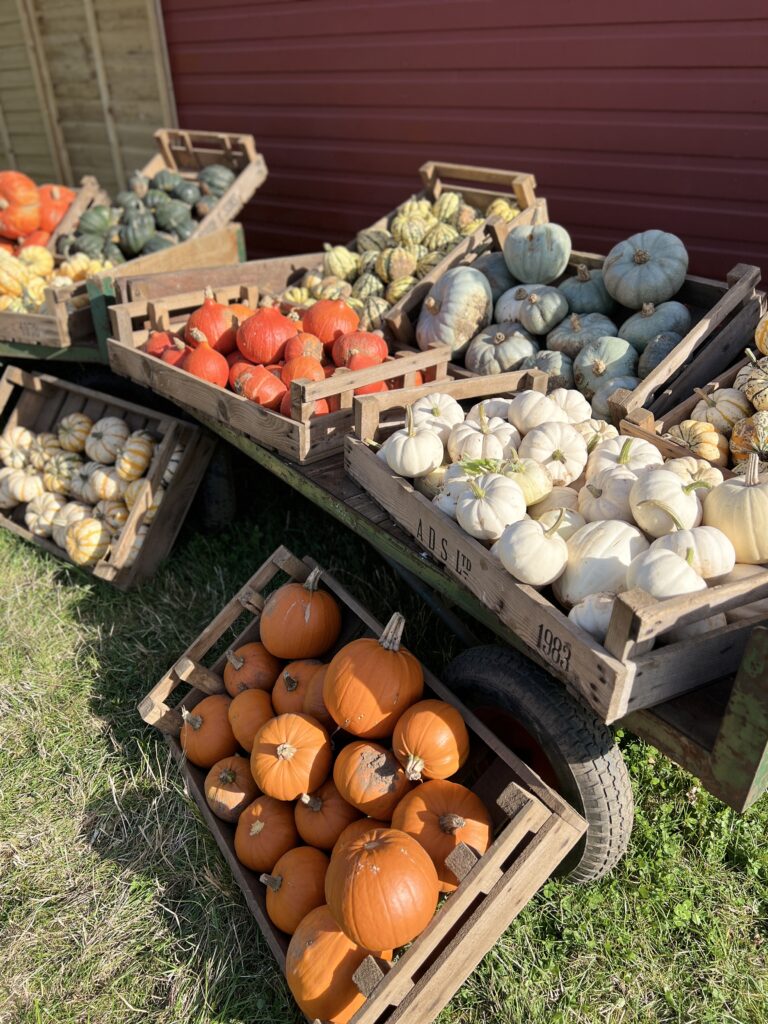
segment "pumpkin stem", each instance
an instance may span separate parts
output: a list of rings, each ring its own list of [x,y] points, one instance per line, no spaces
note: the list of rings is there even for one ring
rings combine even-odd
[[[204,290],[204,301],[214,301],[215,296],[213,290],[211,286],[206,286]]]
[[[206,335],[196,327],[192,327],[190,330],[190,334],[194,341],[195,341],[199,344],[208,343],[208,340]]]
[[[4,210],[8,208],[10,204],[9,201],[4,198],[0,197],[0,210]]]
[[[297,751],[293,745],[289,743],[280,743],[276,749],[276,754],[279,759],[284,760],[289,760],[294,757]]]
[[[559,514],[556,520],[550,528],[544,531],[544,536],[549,537],[553,536],[559,528],[565,515],[566,509],[563,507],[558,510]]]
[[[685,560],[689,566],[693,566],[694,554],[694,549],[689,546],[686,550]]]
[[[581,332],[583,328],[581,320],[577,313],[573,313],[570,318],[570,325],[573,332]]]
[[[526,288],[520,286],[514,293],[514,299],[521,301],[527,298],[529,293]]]
[[[687,484],[683,485],[683,491],[688,494],[697,489],[705,488],[710,489],[712,485],[703,480],[694,480]]]
[[[236,671],[240,671],[243,667],[245,663],[245,659],[230,649],[226,653],[226,660]]]
[[[320,578],[322,571],[317,565],[310,573],[303,585],[305,589],[311,592],[315,591],[318,589]]]
[[[591,484],[586,484],[586,487],[593,497],[596,499],[600,498],[602,496],[603,490]]]
[[[263,830],[265,826],[265,822],[259,819],[258,819],[252,823],[249,830],[249,835],[254,836],[259,835]]]
[[[318,812],[322,810],[323,802],[320,797],[304,793],[299,798],[299,802],[308,807],[312,812]]]
[[[633,257],[635,264],[641,265],[647,263],[650,259],[650,254],[645,250],[639,249],[635,251]]]
[[[436,313],[439,309],[439,304],[433,296],[429,295],[424,302],[424,306],[429,313]]]
[[[640,312],[640,315],[645,318],[652,316],[655,312],[656,307],[654,303],[650,302],[647,302],[642,305]]]
[[[286,314],[286,318],[293,321],[298,322],[301,318],[296,310],[292,309]]]
[[[276,876],[264,873],[260,875],[259,880],[262,884],[266,885],[269,889],[275,892],[279,891],[283,881],[282,876]]]
[[[754,353],[749,347],[744,350],[745,354],[750,361],[757,366],[758,360]]]
[[[411,438],[415,435],[416,431],[414,422],[412,406],[406,406],[406,431]]]
[[[507,336],[502,332],[497,332],[494,336],[493,343],[497,345],[505,341]]]
[[[440,816],[439,823],[441,830],[447,834],[455,835],[457,831],[465,827],[466,823],[465,819],[459,815],[454,813],[449,813]]]
[[[405,767],[405,774],[410,781],[420,781],[422,777],[422,772],[424,768],[424,760],[416,754],[410,754]]]
[[[619,465],[624,465],[629,462],[632,443],[632,437],[626,439],[626,440],[622,446],[617,463]]]
[[[685,528],[674,511],[667,503],[661,502],[655,499],[645,499],[638,504],[641,505],[651,505],[666,513],[672,521],[674,527],[677,531],[681,531]]]
[[[563,463],[566,461],[564,454],[561,450],[556,449],[552,452],[551,457],[551,461],[557,461]]]
[[[696,395],[708,405],[716,408],[716,403],[712,397],[704,392],[699,388],[693,388],[694,395]]]
[[[283,676],[285,687],[288,692],[292,692],[296,690],[299,686],[299,682],[297,679],[284,671]]]
[[[186,707],[182,707],[181,712],[183,722],[191,728],[196,731],[202,726],[203,720],[201,716],[192,714]]]
[[[478,409],[478,414],[480,429],[483,434],[488,434],[488,419],[485,410],[485,402],[480,402]]]
[[[582,263],[577,265],[577,279],[581,282],[587,283],[586,282],[590,281],[590,274],[589,269],[586,265]]]
[[[385,626],[379,639],[380,645],[387,650],[394,651],[399,651],[405,624],[405,618],[401,613],[395,612]]]
[[[527,299],[532,305],[536,305],[540,301],[540,297],[537,293],[533,292],[528,295]]]
[[[475,480],[469,480],[468,484],[474,495],[478,499],[482,499],[485,495],[485,490],[479,486]]]
[[[754,486],[760,483],[759,464],[759,459],[757,453],[752,453],[748,456],[747,469],[743,479],[746,486]]]
[[[219,774],[219,782],[224,785],[228,785],[232,783],[236,780],[236,773],[230,768],[224,768]]]
[[[592,370],[595,376],[601,376],[605,374],[607,367],[605,362],[600,359],[595,359],[592,365]]]

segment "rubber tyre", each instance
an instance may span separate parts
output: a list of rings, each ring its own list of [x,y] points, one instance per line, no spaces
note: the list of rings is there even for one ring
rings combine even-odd
[[[609,728],[544,670],[510,647],[488,646],[468,649],[450,663],[443,675],[444,682],[471,708],[500,707],[519,723],[546,755],[547,771],[538,772],[588,821],[589,827],[585,837],[561,864],[556,873],[575,883],[583,884],[602,878],[614,868],[627,849],[634,817],[634,802],[627,769]],[[504,739],[503,731],[490,716],[486,723]]]

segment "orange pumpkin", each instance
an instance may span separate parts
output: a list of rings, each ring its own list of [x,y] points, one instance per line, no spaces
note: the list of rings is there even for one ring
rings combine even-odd
[[[326,730],[310,716],[292,713],[277,716],[265,723],[256,735],[251,755],[251,770],[257,784],[263,792],[280,800],[294,800],[303,793],[314,791],[326,780],[330,769],[332,756],[330,742]]]
[[[272,691],[272,701],[276,714],[303,712],[304,699],[311,679],[321,663],[316,659],[308,659],[290,662],[279,675]]]
[[[384,820],[390,820],[395,808],[412,785],[392,752],[377,744],[364,741],[354,741],[339,752],[334,765],[333,780],[339,792],[344,799],[363,814]]]
[[[366,738],[381,738],[391,735],[398,719],[406,709],[421,698],[423,691],[423,672],[421,664],[410,652],[400,646],[405,620],[400,613],[394,613],[379,639],[363,638],[355,640],[341,648],[333,658],[326,673],[324,685],[324,701],[329,712],[337,724],[354,735]]]
[[[328,856],[320,850],[309,846],[292,848],[277,861],[271,874],[261,874],[260,881],[267,886],[266,899],[267,914],[274,925],[286,934],[293,934],[303,919],[309,912],[325,903],[324,883],[329,861]]]
[[[206,800],[213,813],[223,820],[230,822],[236,821],[243,809],[256,797],[258,790],[251,774],[248,759],[237,754],[218,761],[213,765],[205,779],[204,788]]]
[[[464,843],[480,855],[486,852],[492,840],[492,820],[483,802],[469,789],[459,784],[443,780],[433,780],[415,788],[404,797],[395,810],[392,820],[392,827],[407,833],[419,842],[431,857],[438,874],[441,891],[450,892],[458,888],[459,880],[445,864],[445,860],[460,843]]]
[[[423,777],[430,779],[445,779],[456,773],[466,760],[469,753],[469,735],[461,714],[455,707],[443,701],[431,699],[418,702],[405,711],[396,724],[393,736],[393,750],[410,780],[419,781]]]
[[[294,380],[325,381],[325,373],[319,360],[309,356],[299,356],[286,361],[281,371],[281,379],[288,388]]]
[[[428,853],[415,839],[400,830],[385,828],[371,830],[344,844],[333,855],[326,875],[325,890],[329,908],[344,932],[355,943],[365,948],[374,949],[383,945],[396,948],[413,940],[426,928],[433,916],[439,895],[439,882],[436,870]]]
[[[234,842],[235,853],[242,864],[252,870],[260,872],[271,872],[279,859],[297,844],[298,836],[295,827],[292,807],[288,804],[261,794],[241,812],[235,833]]]
[[[311,1020],[321,1020],[330,1024],[347,1024],[364,1003],[365,998],[353,980],[353,976],[370,952],[353,943],[338,926],[328,906],[324,905],[310,912],[301,922],[294,933],[287,950],[285,967],[286,981],[301,1011]],[[390,960],[393,954],[392,949],[380,953],[383,959]]]
[[[231,728],[238,742],[246,751],[251,752],[256,734],[269,719],[275,717],[269,693],[263,690],[253,689],[246,689],[236,695],[229,706],[228,715]]]
[[[262,643],[252,642],[241,646],[235,650],[227,652],[223,676],[225,686],[229,694],[234,697],[245,689],[271,690],[282,668],[282,662],[268,651]]]
[[[20,172],[7,170],[0,172],[0,235],[10,239],[17,239],[27,236],[40,227],[40,204],[37,187],[33,180]]]
[[[58,225],[76,197],[76,193],[72,190],[63,185],[51,184],[44,184],[37,189],[40,205],[40,229],[49,233],[53,232]]]
[[[341,613],[335,598],[328,592],[319,588],[321,569],[314,568],[304,583],[287,583],[269,596],[263,609],[260,624],[261,641],[274,656],[292,660],[313,658],[323,654],[337,641],[341,628]]]
[[[322,342],[315,335],[304,332],[300,332],[288,340],[283,353],[286,363],[300,356],[311,357],[319,361],[324,357],[324,348]]]
[[[323,688],[327,665],[320,665],[313,673],[305,689],[303,705],[301,711],[313,717],[318,721],[330,732],[335,731],[336,725],[325,705],[323,697]]]
[[[348,825],[339,836],[331,852],[331,857],[344,844],[358,837],[364,833],[376,829],[389,827],[389,823],[368,817],[360,817]]]
[[[237,318],[233,314],[229,306],[215,301],[214,292],[209,286],[204,289],[204,300],[202,305],[190,314],[184,330],[184,339],[192,349],[205,342],[215,351],[225,356],[233,351],[236,346],[235,341],[238,324]]]
[[[314,303],[307,309],[302,318],[304,331],[313,334],[320,339],[327,353],[331,350],[336,337],[356,330],[359,324],[359,318],[356,312],[343,301],[344,300],[321,300]]]
[[[360,817],[360,812],[343,798],[332,780],[328,779],[321,787],[311,794],[302,794],[295,806],[295,821],[300,836],[308,844],[325,849],[332,849],[345,828]]]
[[[222,694],[216,694],[204,698],[192,710],[182,709],[183,724],[179,736],[180,745],[189,761],[200,767],[209,768],[222,759],[235,754],[237,747],[237,743],[228,720],[228,710],[231,698]]]
[[[233,388],[235,392],[250,401],[270,409],[279,409],[282,399],[286,392],[286,387],[279,378],[262,365],[255,365],[249,370],[242,370],[235,378]]]

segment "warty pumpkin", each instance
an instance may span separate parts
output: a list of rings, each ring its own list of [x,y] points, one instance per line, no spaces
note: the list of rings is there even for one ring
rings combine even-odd
[[[412,704],[419,700],[423,691],[423,670],[419,661],[400,644],[406,620],[400,613],[394,613],[378,639],[366,637],[355,640],[341,648],[330,662],[325,677],[323,695],[326,707],[337,724],[354,735],[366,738],[379,738],[390,735],[399,716]]]
[[[467,729],[459,710],[447,703],[433,698],[415,703],[404,712],[396,724],[392,741],[393,751],[404,768],[409,781],[419,781],[423,778],[432,779],[445,779],[456,773],[468,758],[470,742]]]
[[[272,692],[272,701],[276,715],[296,712],[301,713],[304,709],[304,700],[311,680],[321,663],[315,659],[304,659],[291,662],[282,669],[275,682]]]
[[[313,910],[325,904],[324,883],[329,861],[328,856],[320,850],[309,846],[293,848],[280,857],[270,874],[265,873],[260,876],[260,880],[266,887],[266,912],[273,924],[283,932],[292,935],[306,916]]]
[[[236,753],[237,749],[237,742],[228,720],[228,712],[231,701],[231,697],[221,694],[214,694],[204,698],[191,709],[183,707],[181,711],[183,722],[179,737],[179,742],[188,760],[199,767],[210,768],[217,762]]]
[[[346,801],[341,795],[332,779],[328,779],[314,793],[302,793],[296,803],[294,812],[297,830],[303,841],[313,846],[325,849],[332,849],[346,827],[361,816],[361,812]]]
[[[269,693],[260,689],[244,689],[235,695],[228,709],[228,720],[237,741],[249,754],[252,750],[256,734],[267,721],[275,716]]]
[[[367,949],[376,949],[383,945],[396,948],[415,939],[429,923],[435,911],[439,892],[439,883],[436,870],[428,853],[416,840],[402,831],[387,828],[370,831],[344,844],[332,857],[325,879],[325,890],[329,908],[344,931],[355,942]]]
[[[251,775],[248,759],[236,754],[220,760],[213,765],[206,776],[204,787],[206,802],[215,815],[224,821],[233,822],[237,820],[244,808],[252,802],[258,794],[258,789]]]
[[[746,461],[753,452],[763,462],[768,461],[768,411],[761,411],[737,421],[732,430],[729,447],[732,456],[736,464]]]
[[[224,683],[228,693],[233,697],[246,689],[271,690],[282,668],[282,662],[268,651],[262,642],[252,642],[242,645],[234,650],[227,651],[223,675]]]
[[[339,792],[344,799],[363,814],[383,820],[389,820],[399,801],[411,787],[407,776],[392,752],[377,744],[364,741],[355,741],[343,748],[337,756],[333,771],[333,780]]]
[[[328,734],[322,726],[309,716],[302,713],[291,713],[278,716],[267,721],[255,736],[251,756],[251,770],[257,784],[264,793],[280,800],[294,800],[302,794],[316,790],[327,779],[331,766],[332,754]]]
[[[327,651],[337,641],[341,628],[341,614],[338,604],[332,595],[319,587],[321,571],[318,567],[311,571],[304,583],[287,583],[268,597],[261,615],[260,626],[261,641],[272,654],[278,657],[293,660],[317,657]]]
[[[265,795],[260,795],[240,813],[234,838],[234,849],[239,861],[246,867],[256,872],[271,872],[279,859],[298,844],[299,838],[295,828],[292,805]]]
[[[492,842],[492,819],[481,799],[465,786],[444,780],[433,780],[415,788],[402,799],[395,810],[392,821],[392,827],[406,833],[419,842],[429,855],[436,869],[441,892],[453,892],[458,886],[459,880],[445,863],[446,859],[459,844],[466,844],[479,855],[484,854]]]

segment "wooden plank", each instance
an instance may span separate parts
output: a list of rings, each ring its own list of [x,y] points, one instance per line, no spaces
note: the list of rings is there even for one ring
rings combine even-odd
[[[176,104],[163,16],[160,0],[146,0],[147,23],[149,30],[154,67],[157,78],[158,94],[162,112],[162,123],[174,127],[178,126],[178,118]]]
[[[3,162],[10,169],[17,169],[16,157],[14,152],[8,127],[8,123],[2,101],[2,97],[0,97],[0,147],[4,153]]]

